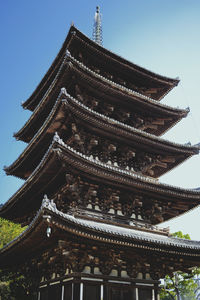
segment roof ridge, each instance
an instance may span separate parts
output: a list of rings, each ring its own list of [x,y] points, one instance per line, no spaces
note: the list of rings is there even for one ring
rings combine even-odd
[[[170,141],[166,139],[161,138],[158,136],[148,133],[144,131],[131,126],[109,117],[102,114],[93,110],[73,97],[67,92],[65,88],[61,88],[62,92],[74,102],[78,104],[78,105],[82,107],[86,110],[92,112],[94,115],[99,116],[104,119],[108,121],[109,123],[116,124],[120,126],[130,130],[134,132],[139,133],[144,136],[150,138],[166,143],[168,143],[181,147],[185,147],[189,149],[191,148],[195,149],[200,150],[200,143],[195,145],[191,145],[191,143],[181,144]]]
[[[0,252],[2,254],[21,240],[30,232],[41,216],[47,223],[47,229],[46,233],[48,238],[50,238],[50,234],[48,234],[48,229],[51,225],[51,215],[45,215],[48,211],[67,220],[71,223],[73,223],[82,227],[88,229],[102,233],[106,233],[114,235],[118,237],[134,239],[134,240],[150,242],[161,245],[165,245],[175,247],[186,248],[184,249],[199,250],[200,248],[200,241],[182,239],[171,236],[162,235],[157,232],[147,232],[139,231],[134,228],[126,228],[119,226],[108,224],[101,223],[97,221],[90,221],[82,219],[77,218],[67,213],[64,213],[58,210],[53,200],[48,199],[47,195],[44,195],[41,205],[35,216],[29,225],[20,235],[16,237],[2,248]],[[166,250],[172,252],[177,251],[177,249],[172,250]],[[199,256],[200,254],[189,254],[192,255]]]
[[[80,152],[71,147],[64,143],[64,142],[59,136],[56,132],[53,138],[52,145],[51,143],[52,146],[55,142],[59,144],[70,151],[70,152],[74,153],[84,159],[91,162],[103,167],[113,170],[133,178],[141,180],[144,182],[153,183],[151,184],[161,185],[161,186],[173,188],[178,190],[194,192],[195,194],[199,194],[200,196],[200,190],[194,189],[188,189],[182,188],[164,183],[159,182],[158,180],[151,177],[145,176],[146,175],[141,175],[136,172],[124,169],[111,165],[109,165],[98,160],[91,158],[90,157],[90,156],[83,154]]]
[[[12,166],[16,165],[16,164],[28,151],[32,146],[34,144],[36,147],[35,139],[38,139],[41,135],[45,128],[47,126],[55,112],[58,106],[59,102],[62,104],[63,103],[61,99],[61,98],[63,94],[62,88],[55,102],[53,107],[52,108],[50,113],[43,124],[40,128],[35,134],[24,150],[19,156],[11,165],[7,167],[7,166],[4,167],[4,171],[9,172],[9,169],[13,167]]]
[[[21,133],[21,131],[23,131],[26,126],[31,122],[34,117],[38,112],[40,109],[41,103],[43,104],[45,102],[45,98],[47,98],[47,97],[50,93],[55,85],[56,82],[60,74],[62,69],[65,65],[66,61],[66,57],[65,57],[55,77],[49,87],[36,107],[30,117],[25,123],[23,127],[17,132],[13,134],[15,136]]]
[[[146,138],[151,139],[152,142],[157,141],[166,145],[170,147],[176,146],[180,148],[185,148],[189,150],[187,151],[199,151],[200,149],[200,144],[194,145],[194,146],[189,143],[184,144],[180,144],[161,138],[158,136],[148,133],[136,128],[106,116],[95,111],[83,104],[73,97],[67,92],[65,88],[61,88],[60,92],[49,114],[40,128],[35,134],[24,150],[19,156],[10,166],[4,167],[4,169],[8,175],[9,173],[9,169],[11,169],[19,162],[21,158],[25,157],[25,155],[29,150],[32,146],[33,144],[36,145],[35,140],[35,139],[39,139],[39,138],[44,130],[45,129],[52,118],[58,106],[59,101],[61,103],[64,101],[60,99],[63,95],[67,97],[73,102],[77,104],[80,107],[98,117],[105,120],[110,124],[115,124],[125,130],[127,130],[133,133],[134,134],[135,133]]]
[[[109,82],[111,86],[114,86],[123,91],[127,92],[129,95],[132,94],[138,97],[140,97],[150,102],[159,106],[168,108],[176,110],[188,112],[190,111],[188,107],[184,109],[182,109],[164,104],[150,97],[135,91],[126,87],[111,80],[97,73],[91,69],[75,58],[74,58],[68,50],[67,48],[66,53],[67,57],[68,57],[73,61],[75,62],[84,69],[89,72],[93,74],[100,79],[107,82],[108,84]]]
[[[21,134],[26,127],[26,126],[30,124],[36,115],[37,115],[41,108],[41,104],[43,106],[47,97],[51,92],[56,83],[59,76],[61,72],[67,61],[71,61],[75,63],[80,67],[91,74],[96,75],[94,76],[110,84],[109,88],[113,88],[113,86],[122,92],[126,92],[127,96],[135,95],[137,97],[147,100],[149,103],[161,108],[169,109],[176,112],[188,113],[190,111],[189,107],[185,108],[179,108],[167,105],[160,102],[149,97],[127,88],[119,84],[112,81],[101,75],[100,75],[86,66],[82,63],[73,57],[67,49],[66,53],[64,58],[54,79],[53,80],[45,93],[42,98],[37,105],[29,119],[28,119],[20,130],[13,134],[13,136],[17,138],[17,136]]]
[[[25,182],[11,197],[0,209],[2,211],[11,204],[12,206],[16,202],[16,198],[21,194],[23,195],[24,189],[33,182],[33,178],[37,176],[40,169],[45,166],[47,159],[50,154],[56,155],[62,154],[62,150],[66,149],[70,153],[78,157],[87,163],[98,166],[108,171],[108,175],[113,175],[109,173],[112,172],[119,176],[124,176],[128,177],[129,181],[127,184],[131,184],[132,180],[136,180],[135,182],[136,186],[140,185],[142,181],[142,183],[146,184],[146,189],[150,188],[152,191],[156,187],[157,189],[160,188],[160,192],[167,192],[167,194],[174,195],[180,197],[184,197],[184,193],[187,193],[188,197],[193,195],[193,197],[198,199],[200,195],[200,190],[182,188],[157,181],[155,179],[135,173],[132,171],[124,170],[115,166],[112,166],[99,161],[81,153],[77,151],[71,147],[65,144],[62,139],[61,140],[57,133],[56,133],[48,149],[40,162]],[[60,145],[60,147],[57,146]]]
[[[94,46],[98,46],[95,48],[100,48],[109,53],[110,53],[115,56],[123,60],[126,64],[128,64],[132,65],[128,67],[135,66],[137,68],[141,69],[146,72],[159,77],[163,78],[163,82],[164,80],[164,79],[172,81],[175,81],[177,83],[176,86],[180,81],[181,80],[177,77],[173,78],[167,76],[161,75],[157,73],[147,69],[137,64],[136,64],[129,60],[125,58],[118,54],[117,54],[109,49],[106,48],[101,45],[97,44],[90,38],[85,34],[80,31],[75,25],[71,26],[80,34],[90,40]],[[162,78],[161,80],[157,79],[158,81],[162,81]],[[142,72],[138,70],[140,73],[144,73]],[[150,77],[154,77],[152,76],[150,75]],[[72,29],[71,27],[70,30]]]

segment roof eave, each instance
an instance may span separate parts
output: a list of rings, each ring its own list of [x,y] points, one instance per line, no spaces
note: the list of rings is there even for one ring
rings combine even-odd
[[[88,240],[94,240],[104,244],[117,245],[123,248],[123,247],[135,249],[147,249],[148,252],[163,253],[169,256],[178,254],[179,256],[195,260],[199,263],[200,261],[200,242],[162,236],[158,234],[141,232],[136,230],[128,229],[116,226],[97,223],[99,221],[88,222],[58,211],[54,203],[46,198],[44,198],[41,207],[33,220],[26,230],[12,241],[0,250],[0,261],[2,269],[7,268],[12,266],[15,253],[25,251],[24,255],[21,255],[21,261],[18,260],[17,264],[22,264],[28,254],[34,256],[36,247],[38,252],[37,245],[40,245],[40,252],[45,250],[59,240],[59,233],[56,235],[56,231],[62,231]],[[51,235],[47,238],[47,229],[49,226],[54,228],[52,235],[56,236],[53,239]],[[33,241],[35,238],[35,233],[41,242],[36,245]],[[38,230],[40,227],[39,234],[37,234]]]

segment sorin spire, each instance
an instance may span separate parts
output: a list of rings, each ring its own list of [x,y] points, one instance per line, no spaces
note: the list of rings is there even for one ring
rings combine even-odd
[[[98,44],[102,46],[103,44],[102,31],[101,16],[100,11],[100,7],[98,6],[97,5],[94,19],[93,34],[93,36],[92,37],[94,41]]]

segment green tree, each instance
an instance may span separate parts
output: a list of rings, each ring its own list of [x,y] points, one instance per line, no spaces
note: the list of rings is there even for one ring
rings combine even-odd
[[[13,274],[9,272],[5,273],[4,271],[0,271],[0,299],[5,300],[15,300],[20,299],[20,300],[25,299],[27,298],[23,298],[24,293],[23,285],[21,285],[22,279],[23,278],[19,277],[14,278]],[[0,248],[4,247],[5,245],[11,241],[17,236],[24,231],[24,228],[23,228],[18,224],[13,223],[7,220],[0,218]]]
[[[164,280],[164,283],[161,284],[161,288],[160,297],[163,300],[168,300],[172,299],[177,300],[195,300],[196,298],[195,291],[197,287],[197,284],[195,280],[196,276],[200,274],[200,268],[194,268],[191,272],[190,274],[182,272],[175,272],[172,277],[167,275]],[[175,237],[181,238],[190,239],[190,238],[189,234],[184,234],[180,231],[171,234]]]
[[[179,238],[181,238],[191,240],[190,235],[188,234],[183,234],[182,231],[179,231],[172,234],[172,236]]]
[[[0,218],[0,248],[1,248],[11,241],[23,231],[24,231],[24,228],[21,227],[21,225],[17,224],[14,223],[4,219]]]

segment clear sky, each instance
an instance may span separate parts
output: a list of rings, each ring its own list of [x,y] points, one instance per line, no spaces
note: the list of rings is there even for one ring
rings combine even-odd
[[[1,140],[0,155],[1,160],[0,169],[0,203],[4,203],[24,182],[11,176],[6,176],[2,169],[4,165],[10,165],[25,148],[25,143],[15,140],[11,135],[20,129],[31,113],[22,109],[20,104],[29,97],[44,75],[58,52],[66,36],[72,21],[82,32],[91,37],[92,33],[93,19],[96,5],[100,5],[103,16],[103,39],[105,47],[133,62],[160,74],[172,77],[180,77],[182,83],[163,99],[163,103],[184,108],[189,106],[191,110],[189,116],[168,132],[164,137],[181,143],[190,142],[194,144],[200,142],[200,107],[199,103],[200,69],[200,0],[169,0],[165,1],[155,0],[126,0],[122,1],[84,0],[75,1],[59,0],[20,0],[16,1],[8,0],[0,2],[0,35],[1,39],[0,56],[0,84],[1,90],[0,133]],[[163,182],[188,188],[200,187],[200,178],[199,173],[200,157],[196,156],[160,179]],[[199,225],[200,208],[193,211],[193,212],[171,221],[171,231],[181,230],[185,233],[189,233],[192,238],[200,240]]]

